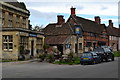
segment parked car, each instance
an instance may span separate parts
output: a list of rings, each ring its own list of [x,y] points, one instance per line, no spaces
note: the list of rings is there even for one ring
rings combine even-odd
[[[111,61],[114,61],[114,54],[111,49],[110,47],[97,47],[99,48],[95,48],[94,51],[95,52],[100,56],[102,62],[103,61],[105,60],[106,61],[110,61],[111,58]]]
[[[84,52],[80,57],[80,62],[81,64],[88,63],[92,63],[93,64],[102,62],[101,61],[100,57],[94,52],[92,51],[90,52]]]
[[[108,46],[100,46],[103,48],[108,48],[112,51],[111,52],[113,51],[112,47]]]

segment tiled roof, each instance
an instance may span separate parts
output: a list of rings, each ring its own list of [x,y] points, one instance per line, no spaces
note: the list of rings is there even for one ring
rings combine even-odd
[[[108,25],[107,30],[108,35],[114,36],[118,36],[119,34],[119,28],[111,27],[109,27]]]
[[[74,33],[73,29],[72,28],[69,23],[65,23],[61,25],[59,25],[55,23],[56,24],[49,24],[45,27],[43,31],[45,34],[46,35],[69,35]]]
[[[73,15],[75,16],[71,16],[73,19],[74,17],[74,20],[78,23],[76,24],[81,24],[81,26],[83,30],[83,31],[97,33],[101,34],[101,32],[105,29],[105,25],[103,24],[99,24],[94,21],[93,21],[80,17]]]
[[[64,35],[62,34],[66,35],[65,34],[71,35],[69,34],[74,34],[74,24],[73,24],[68,21],[67,22],[61,25],[57,25],[57,23],[52,24],[48,24],[44,29],[43,32],[44,30],[45,35],[62,35],[60,34]],[[78,23],[76,24],[81,24],[82,29],[83,31],[97,33],[101,34],[101,32],[105,29],[105,25],[103,24],[97,24],[96,22],[86,19],[76,16],[70,16],[70,18],[76,19],[74,20]]]
[[[48,44],[64,44],[65,40],[68,39],[69,36],[65,35],[61,35],[57,36],[47,36],[45,39],[45,43]]]

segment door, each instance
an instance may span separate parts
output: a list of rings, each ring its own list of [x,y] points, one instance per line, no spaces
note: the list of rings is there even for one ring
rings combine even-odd
[[[78,47],[76,43],[75,45],[75,53],[79,52],[78,51]]]
[[[96,46],[96,43],[93,43],[93,48],[97,47]]]
[[[34,41],[32,39],[31,44],[31,56],[34,56]]]

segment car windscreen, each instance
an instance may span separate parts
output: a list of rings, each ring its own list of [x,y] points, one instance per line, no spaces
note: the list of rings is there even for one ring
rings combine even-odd
[[[82,57],[88,56],[92,56],[92,54],[90,53],[84,53],[83,52]]]
[[[105,51],[101,48],[95,48],[94,51],[97,52],[103,52]]]
[[[110,52],[112,51],[108,48],[104,48],[104,51],[106,52]]]

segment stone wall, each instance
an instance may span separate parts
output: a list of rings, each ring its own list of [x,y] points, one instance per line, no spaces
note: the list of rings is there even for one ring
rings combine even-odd
[[[5,31],[7,32],[2,32],[2,35],[12,35],[13,37],[13,49],[9,51],[10,50],[3,50],[2,45],[3,46],[2,44],[4,43],[1,41],[0,42],[2,42],[0,45],[0,47],[2,50],[2,51],[0,51],[1,52],[2,52],[2,58],[5,59],[17,60],[18,59],[19,47],[19,38],[20,36],[16,34],[20,32],[14,31],[7,31],[9,32]]]

